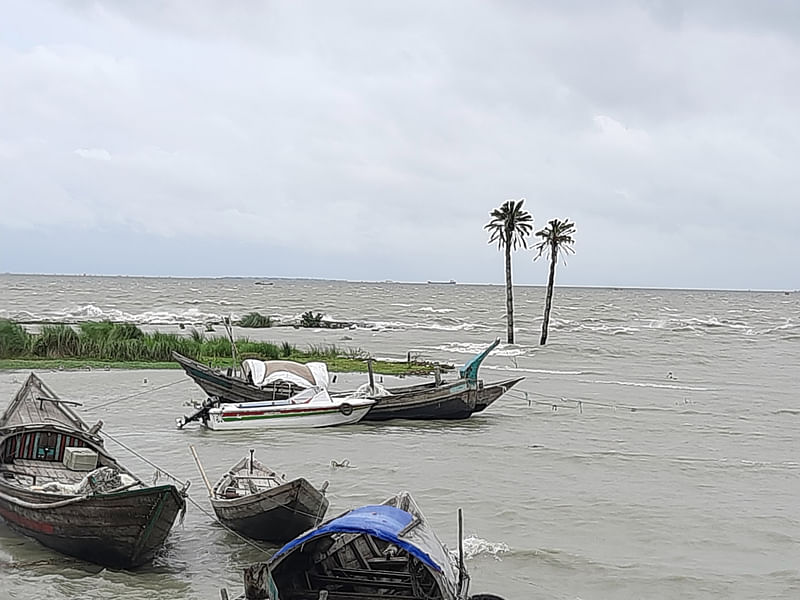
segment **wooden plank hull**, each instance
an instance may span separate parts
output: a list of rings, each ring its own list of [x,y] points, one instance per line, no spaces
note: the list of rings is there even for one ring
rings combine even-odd
[[[256,540],[279,543],[284,543],[319,524],[327,511],[329,500],[302,477],[286,484],[261,493],[231,500],[212,498],[211,503],[220,522],[243,535]]]
[[[380,421],[392,419],[447,420],[466,419],[474,413],[483,411],[501,396],[524,378],[520,377],[484,385],[482,380],[461,379],[444,382],[437,387],[434,382],[413,386],[386,388],[392,395],[372,397],[377,402],[362,419],[365,421]],[[260,388],[175,353],[175,359],[185,371],[209,396],[218,398],[224,403],[259,402],[270,401],[290,397],[289,388],[268,387]],[[238,428],[261,428],[256,425]]]
[[[151,560],[164,542],[177,516],[185,508],[185,500],[174,486],[169,485],[97,495],[79,499],[24,490],[0,482],[0,517],[13,529],[35,539],[45,546],[61,553],[108,567],[126,569],[135,568]]]
[[[225,373],[192,360],[177,353],[173,353],[173,357],[182,367],[186,373],[209,397],[216,398],[225,403],[261,402],[278,400],[288,398],[301,389],[290,384],[277,384],[264,388],[260,388],[239,378]]]
[[[481,382],[471,382],[467,380],[458,380],[437,386],[429,385],[418,386],[419,389],[395,390],[391,396],[376,397],[377,403],[364,417],[364,421],[381,421],[390,419],[455,420],[464,419],[485,409],[523,378],[516,378],[484,386]]]

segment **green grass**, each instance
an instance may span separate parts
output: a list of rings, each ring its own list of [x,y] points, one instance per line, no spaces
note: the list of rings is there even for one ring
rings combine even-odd
[[[272,326],[272,322],[271,317],[263,315],[257,312],[251,312],[246,315],[240,320],[236,324],[241,327],[248,328],[268,328]]]
[[[42,326],[40,333],[31,333],[13,321],[0,319],[0,369],[104,369],[108,368],[149,369],[179,368],[178,364],[172,361],[172,352],[176,351],[205,363],[221,367],[232,365],[230,342],[224,336],[209,336],[204,332],[192,329],[188,336],[158,332],[146,333],[133,324],[105,322],[93,323],[81,323],[77,329],[67,324],[47,324]],[[303,363],[313,361],[326,362],[331,372],[366,372],[369,354],[361,349],[341,347],[334,345],[312,345],[305,351],[287,342],[277,343],[257,341],[241,338],[235,342],[241,358],[256,358],[265,360],[288,359]],[[421,361],[399,362],[373,361],[374,373],[389,375],[427,374],[433,371],[435,364]],[[451,369],[451,365],[437,365],[444,370]]]

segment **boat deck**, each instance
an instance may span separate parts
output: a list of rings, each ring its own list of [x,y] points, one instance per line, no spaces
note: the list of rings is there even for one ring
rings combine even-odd
[[[61,462],[44,461],[27,459],[15,459],[13,463],[3,466],[0,471],[7,470],[20,474],[35,476],[37,485],[53,481],[58,483],[71,484],[78,483],[87,475],[88,471],[77,471],[69,469]]]

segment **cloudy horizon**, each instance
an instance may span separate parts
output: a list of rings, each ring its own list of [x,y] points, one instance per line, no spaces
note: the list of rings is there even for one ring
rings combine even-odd
[[[793,165],[800,157],[800,6],[793,2],[614,0],[605,3],[540,1],[374,3],[262,2],[77,0],[69,3],[6,1],[0,33],[0,272],[314,278],[365,281],[450,281],[502,284],[503,259],[483,228],[491,210],[508,199],[525,198],[537,231],[555,217],[576,222],[575,254],[558,267],[557,284],[567,286],[787,290],[800,288],[800,203],[794,198],[800,178]],[[548,265],[529,251],[514,253],[515,284],[543,285]]]

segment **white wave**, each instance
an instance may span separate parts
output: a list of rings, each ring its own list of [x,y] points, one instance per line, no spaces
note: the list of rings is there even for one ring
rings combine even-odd
[[[443,308],[436,308],[428,306],[418,309],[422,312],[439,313],[446,313],[455,312],[455,309]]]
[[[490,365],[485,365],[481,366],[481,370],[493,370],[508,371],[554,375],[584,375],[590,373],[586,371],[570,371],[558,370],[538,369],[514,367],[505,367]]]
[[[23,321],[62,322],[89,321],[99,321],[108,320],[118,322],[125,322],[148,325],[169,325],[183,323],[205,323],[211,321],[218,322],[222,320],[222,316],[215,313],[203,312],[195,308],[175,312],[167,311],[147,311],[140,313],[131,313],[116,309],[108,308],[104,309],[92,304],[57,311],[34,314],[24,311],[11,316],[14,320]]]
[[[442,345],[421,348],[428,351],[437,351],[476,355],[483,351],[487,348],[487,344],[481,343],[470,343],[453,342]],[[492,350],[492,355],[499,356],[515,356],[524,355],[527,351],[526,349],[503,344]]]
[[[428,322],[426,323],[410,323],[394,321],[374,321],[368,328],[381,331],[386,330],[428,330],[451,331],[468,331],[480,329],[490,329],[488,325],[469,323],[461,323],[449,325]]]
[[[487,554],[499,559],[501,554],[511,551],[508,545],[502,542],[491,542],[475,536],[469,536],[463,540],[464,551],[466,559],[472,559],[481,554]]]

